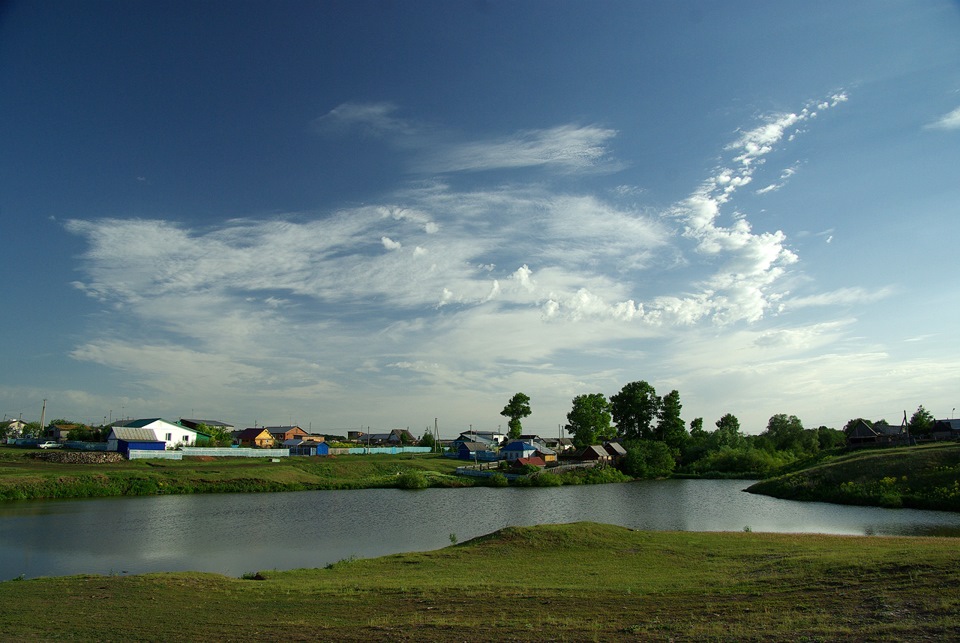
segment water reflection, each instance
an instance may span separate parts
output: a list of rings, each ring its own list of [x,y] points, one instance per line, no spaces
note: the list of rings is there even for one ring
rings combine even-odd
[[[960,536],[960,516],[955,513],[839,506],[821,503],[799,503],[743,493],[746,481],[671,480],[612,485],[519,489],[515,488],[431,489],[417,492],[394,490],[322,491],[270,494],[232,494],[10,503],[0,505],[0,579],[85,573],[113,574],[189,570],[217,572],[235,576],[255,570],[318,567],[350,556],[371,557],[392,553],[435,549],[448,545],[451,533],[461,542],[507,526],[594,521],[647,530],[736,531],[888,535]]]

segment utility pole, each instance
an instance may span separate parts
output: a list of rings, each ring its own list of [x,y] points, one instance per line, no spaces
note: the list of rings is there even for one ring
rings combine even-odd
[[[45,415],[45,410],[46,398],[43,398],[43,404],[41,413],[40,424],[40,435],[36,436],[39,438],[41,437],[44,429]]]

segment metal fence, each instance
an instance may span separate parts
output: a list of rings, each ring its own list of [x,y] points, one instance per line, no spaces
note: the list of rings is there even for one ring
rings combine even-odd
[[[182,460],[183,453],[179,451],[151,450],[144,450],[130,449],[128,452],[128,460],[141,459],[157,459],[178,460]]]
[[[243,457],[259,458],[288,457],[290,454],[290,450],[285,448],[281,449],[251,448],[211,447],[183,447],[180,452],[185,456]]]
[[[429,447],[414,447],[410,446],[404,447],[360,447],[343,449],[339,448],[336,449],[330,448],[330,455],[344,455],[349,454],[353,455],[364,454],[386,454],[395,455],[409,453],[429,453],[433,450]]]

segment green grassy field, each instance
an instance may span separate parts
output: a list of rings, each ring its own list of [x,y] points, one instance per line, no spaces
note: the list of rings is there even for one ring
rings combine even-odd
[[[6,640],[62,639],[75,640],[494,641],[712,640],[716,641],[849,640],[853,641],[956,640],[960,637],[960,553],[955,539],[852,537],[743,533],[640,532],[607,525],[582,523],[509,529],[443,550],[337,562],[326,569],[262,572],[256,578],[230,578],[212,574],[172,573],[131,576],[80,576],[0,582],[0,629]]]
[[[106,464],[59,464],[31,457],[39,451],[0,446],[0,500],[7,500],[223,492],[278,491],[317,489],[352,489],[399,486],[404,472],[419,471],[431,486],[462,486],[471,484],[469,480],[453,475],[459,461],[435,455],[368,455],[325,457],[288,457],[273,463],[270,458],[186,458],[182,460],[135,460]]]
[[[960,511],[960,444],[950,442],[911,447],[859,450],[832,459],[822,464],[754,484],[747,491],[788,499],[892,507],[900,507]]]

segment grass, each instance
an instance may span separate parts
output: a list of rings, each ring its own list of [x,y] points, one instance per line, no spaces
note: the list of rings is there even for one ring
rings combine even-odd
[[[912,447],[860,450],[830,460],[822,464],[754,484],[747,491],[788,499],[821,501],[844,504],[960,511],[960,444],[951,442]]]
[[[438,455],[366,455],[327,457],[289,457],[273,463],[270,458],[186,458],[182,460],[135,460],[104,464],[61,464],[32,458],[36,450],[0,446],[0,500],[9,500],[223,492],[280,491],[318,489],[350,489],[396,487],[413,478],[430,486],[466,486],[472,482],[454,475],[458,462]]]
[[[0,604],[31,606],[0,611],[0,629],[7,639],[285,640],[392,641],[684,640],[747,641],[808,640],[956,640],[960,633],[960,553],[951,539],[852,537],[741,533],[641,532],[608,525],[581,523],[508,529],[438,551],[395,555],[376,559],[348,559],[321,569],[251,573],[240,579],[197,573],[148,574],[136,576],[80,576],[0,582]]]

